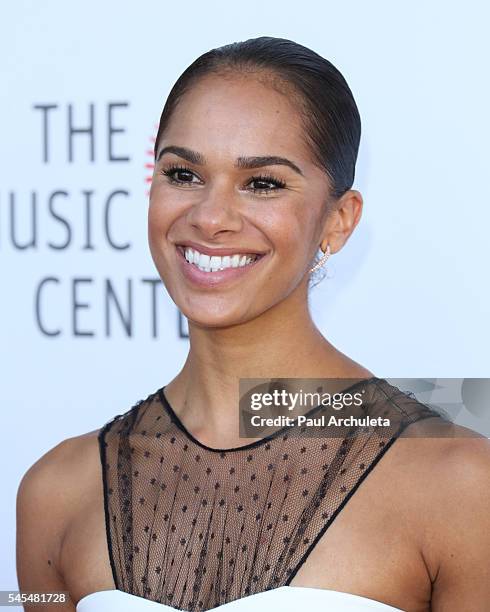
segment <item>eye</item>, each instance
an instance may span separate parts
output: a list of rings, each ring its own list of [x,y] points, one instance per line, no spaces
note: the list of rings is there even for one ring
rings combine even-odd
[[[277,191],[286,187],[285,182],[270,175],[262,175],[258,176],[252,177],[248,184],[255,193],[269,193],[273,191]]]
[[[195,184],[200,182],[199,178],[190,168],[183,166],[175,166],[175,165],[161,170],[161,174],[165,175],[168,179],[170,183],[181,185],[190,185]]]

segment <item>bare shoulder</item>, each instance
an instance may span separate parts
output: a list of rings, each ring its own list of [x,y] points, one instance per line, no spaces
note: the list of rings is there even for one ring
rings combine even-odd
[[[59,557],[63,538],[72,519],[84,498],[98,486],[99,465],[98,435],[99,429],[85,434],[64,440],[46,453],[27,470],[20,483],[17,495],[17,570],[20,587],[24,590],[32,590],[63,589],[63,582],[59,570]]]
[[[479,505],[484,504],[486,499],[490,499],[490,440],[474,430],[436,418],[429,418],[414,423],[408,427],[401,437],[406,439],[406,447],[400,456],[400,460],[409,461],[411,470],[420,486],[421,479],[425,479],[424,497],[431,504],[439,502],[459,499],[461,503],[444,508],[445,516],[456,515],[461,512],[466,499]],[[439,506],[432,506],[434,512]]]
[[[43,513],[45,523],[53,525],[52,532],[56,531],[56,540],[60,540],[63,534],[63,528],[70,517],[70,510],[76,507],[77,500],[85,494],[96,482],[99,458],[98,441],[99,429],[84,434],[64,440],[47,452],[30,467],[24,475],[18,488],[17,501],[18,512],[23,523],[33,511]]]
[[[423,535],[422,555],[428,569],[433,584],[432,593],[432,611],[444,610],[449,612],[463,609],[486,610],[490,599],[490,441],[484,436],[465,427],[441,422],[436,419],[428,419],[426,423],[422,422],[412,430],[413,437],[419,438],[411,446],[418,451],[410,453],[411,473],[417,474],[412,485],[412,495],[420,512],[419,526]]]
[[[484,436],[465,427],[451,424],[447,425],[435,425],[439,434],[444,427],[447,436],[428,440],[433,444],[430,454],[431,464],[428,471],[429,478],[434,487],[430,494],[436,500],[454,501],[450,508],[445,508],[446,515],[456,517],[467,511],[470,507],[475,509],[466,518],[470,518],[479,509],[486,507],[489,511],[490,493],[490,440]]]
[[[87,468],[91,460],[96,458],[98,451],[98,435],[99,429],[63,440],[40,457],[26,472],[23,476],[19,486],[18,496],[22,498],[35,496],[38,501],[47,500],[47,491],[56,496],[58,502],[66,502],[66,491],[70,491],[73,480],[89,472]],[[63,486],[63,492],[60,486],[61,482]]]

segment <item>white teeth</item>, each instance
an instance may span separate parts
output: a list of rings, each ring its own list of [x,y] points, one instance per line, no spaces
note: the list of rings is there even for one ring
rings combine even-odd
[[[242,267],[251,263],[256,260],[258,256],[254,254],[246,255],[237,254],[230,256],[210,256],[199,252],[189,247],[184,247],[184,253],[185,259],[190,263],[195,265],[200,269],[206,272],[211,272],[231,268]]]
[[[215,256],[211,256],[210,261],[210,267],[212,271],[218,270],[221,264],[221,257]]]
[[[210,260],[210,256],[205,254],[200,253],[202,254],[199,254],[199,259],[197,263],[198,263],[199,267],[208,268],[209,268]]]

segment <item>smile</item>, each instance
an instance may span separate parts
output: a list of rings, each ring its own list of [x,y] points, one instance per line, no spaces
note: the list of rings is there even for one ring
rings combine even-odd
[[[178,257],[182,272],[188,281],[203,288],[214,288],[230,282],[236,281],[244,275],[260,266],[262,261],[267,258],[267,254],[251,253],[232,253],[225,255],[211,255],[203,253],[192,247],[181,245],[176,245]]]
[[[210,273],[231,268],[236,268],[243,267],[252,263],[257,260],[260,256],[256,254],[239,254],[241,253],[223,256],[211,256],[200,252],[190,247],[182,247],[186,261],[200,269],[202,272]]]

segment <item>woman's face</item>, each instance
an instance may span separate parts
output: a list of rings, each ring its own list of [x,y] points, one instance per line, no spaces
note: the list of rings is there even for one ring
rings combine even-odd
[[[306,300],[310,265],[324,234],[329,185],[325,173],[313,163],[311,153],[303,142],[304,130],[298,110],[285,96],[253,77],[238,76],[232,77],[207,76],[194,85],[180,100],[159,143],[150,194],[148,225],[149,246],[155,266],[171,297],[188,320],[205,327],[222,327],[246,322],[284,301],[300,295]]]

